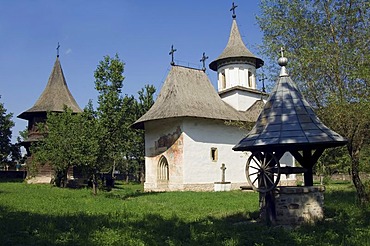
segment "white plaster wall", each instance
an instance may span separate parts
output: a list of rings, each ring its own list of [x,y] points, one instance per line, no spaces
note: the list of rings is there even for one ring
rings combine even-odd
[[[255,101],[261,99],[261,95],[260,94],[252,93],[247,91],[239,90],[236,89],[228,92],[221,95],[222,100],[224,101],[234,108],[239,111],[244,111],[248,109]]]
[[[220,91],[237,86],[242,86],[247,88],[256,89],[256,69],[254,66],[247,64],[229,64],[231,65],[226,65],[219,68],[218,71],[218,91]],[[222,86],[222,77],[221,73],[225,73],[226,86],[224,89]],[[251,85],[248,84],[248,72],[251,72]]]
[[[177,131],[179,126],[182,131],[182,124],[181,120],[175,119],[168,119],[164,120],[149,121],[145,123],[145,177],[144,190],[161,190],[158,183],[157,176],[157,169],[159,160],[162,155],[166,157],[169,165],[169,171],[170,169],[168,186],[177,186],[181,189],[183,181],[183,175],[182,171],[183,163],[183,158],[182,149],[183,145],[182,140],[182,136],[179,137],[173,147],[169,148],[164,147],[160,148],[156,148],[155,144],[161,137],[170,135]]]
[[[184,183],[188,184],[209,183],[220,182],[222,177],[222,172],[220,168],[223,162],[226,166],[226,181],[234,183],[242,183],[247,184],[245,176],[245,165],[247,158],[247,154],[242,152],[236,152],[231,149],[244,137],[244,132],[235,127],[225,125],[223,121],[210,120],[204,119],[193,119],[189,118],[184,121],[183,128],[185,132],[183,140],[184,142]],[[211,156],[211,148],[217,148],[218,153],[218,157],[217,161],[212,161]]]

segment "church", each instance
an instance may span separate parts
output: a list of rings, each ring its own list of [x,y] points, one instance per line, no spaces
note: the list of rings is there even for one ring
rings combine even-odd
[[[256,69],[262,67],[264,62],[249,51],[242,40],[237,24],[234,5],[232,6],[233,16],[229,40],[221,55],[209,64],[209,68],[217,73],[218,83],[217,92],[205,72],[205,67],[198,69],[177,65],[172,61],[172,65],[154,105],[140,118],[134,123],[133,128],[145,129],[145,176],[144,191],[208,191],[219,190],[216,186],[224,183],[226,188],[221,190],[234,190],[248,185],[245,172],[247,158],[251,154],[247,152],[236,152],[231,149],[247,134],[248,130],[240,128],[232,122],[254,123],[258,117],[268,96],[265,92],[257,90],[256,81]],[[280,160],[282,165],[294,166],[294,158],[288,154]],[[295,177],[292,175],[288,177],[281,177],[281,183],[286,184],[295,182]],[[175,51],[172,46],[171,55]],[[203,63],[205,57],[203,53]]]

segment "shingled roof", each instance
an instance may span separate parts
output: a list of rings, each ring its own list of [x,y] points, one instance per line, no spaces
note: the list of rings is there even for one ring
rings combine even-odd
[[[209,65],[210,69],[217,71],[219,65],[229,60],[233,60],[238,59],[238,60],[243,59],[243,60],[248,59],[252,60],[255,64],[256,68],[262,67],[264,63],[263,60],[257,57],[250,52],[246,47],[242,39],[235,19],[233,19],[232,25],[228,42],[225,48],[221,54],[216,60],[212,61]]]
[[[32,115],[37,113],[56,112],[62,112],[64,109],[64,105],[72,109],[73,113],[82,112],[81,108],[78,105],[68,88],[61,66],[58,56],[53,68],[47,84],[44,90],[39,98],[34,105],[34,106],[20,114],[18,117],[24,119],[28,120]]]
[[[237,151],[245,151],[266,150],[273,151],[280,149],[288,151],[293,150],[314,149],[319,146],[325,148],[345,145],[347,140],[323,124],[314,112],[286,71],[285,66],[287,62],[286,58],[279,59],[279,63],[282,67],[281,72],[276,84],[255,125],[245,138],[240,141],[233,149]]]
[[[173,65],[165,81],[158,97],[154,104],[149,110],[149,111],[136,121],[133,126],[134,128],[143,129],[144,127],[144,122],[169,118],[186,117],[191,117],[248,122],[252,120],[243,112],[239,112],[222,100],[218,95],[204,71],[196,69]]]

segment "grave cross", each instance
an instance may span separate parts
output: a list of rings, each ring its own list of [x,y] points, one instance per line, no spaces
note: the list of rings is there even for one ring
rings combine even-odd
[[[224,163],[222,163],[222,165],[220,169],[222,170],[222,182],[225,182],[225,170],[227,169]]]
[[[59,41],[56,49],[57,51],[57,57],[59,57],[59,50],[60,46]]]
[[[171,52],[170,50],[169,55],[171,55],[172,59],[170,64],[173,65],[175,65],[174,60],[174,52],[178,50],[176,49],[174,49],[172,44],[171,48]]]
[[[234,18],[235,20],[236,16],[235,11],[236,7],[239,7],[233,3],[235,2],[233,2],[232,5],[231,9],[229,10],[233,12],[232,18]]]
[[[204,52],[203,51],[203,55],[200,61],[204,64],[203,65],[202,70],[205,71],[206,71],[205,63],[206,59],[210,58],[204,54],[206,53]]]

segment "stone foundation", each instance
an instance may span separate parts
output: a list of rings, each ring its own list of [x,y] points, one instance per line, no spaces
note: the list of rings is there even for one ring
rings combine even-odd
[[[214,185],[214,191],[230,191],[231,189],[231,182],[215,182]]]
[[[287,225],[291,226],[300,225],[305,223],[309,223],[311,224],[323,219],[324,215],[323,209],[324,201],[324,196],[323,194],[325,190],[325,186],[313,186],[303,187],[294,186],[290,187],[278,187],[278,191],[275,195],[276,221],[277,225]]]

